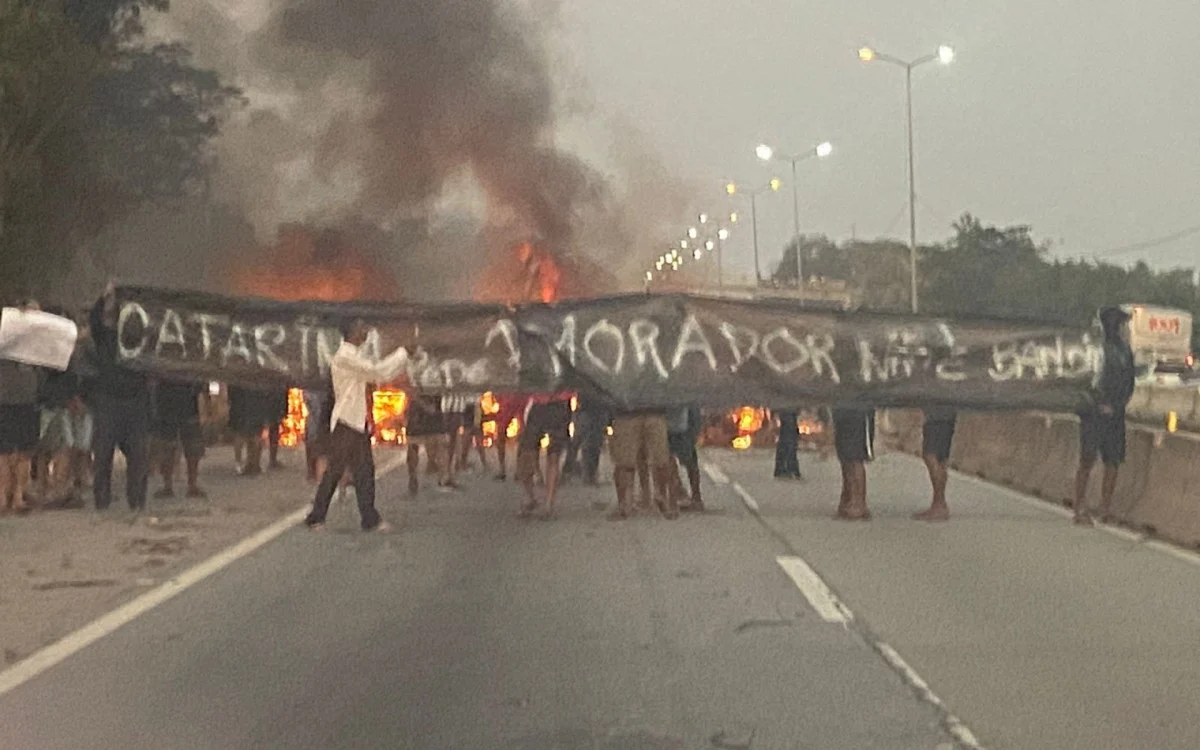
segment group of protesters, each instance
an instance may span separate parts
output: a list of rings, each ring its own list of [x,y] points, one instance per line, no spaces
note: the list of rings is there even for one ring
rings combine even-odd
[[[523,416],[515,473],[527,493],[520,515],[554,515],[561,472],[580,475],[586,483],[595,484],[606,432],[611,431],[609,446],[617,503],[609,518],[627,520],[634,512],[633,493],[639,474],[643,504],[656,503],[666,519],[678,518],[681,509],[702,510],[697,445],[701,423],[700,408],[618,410],[585,395],[562,393],[528,397],[502,396],[496,429],[500,479],[506,479],[506,426]],[[371,452],[372,419],[369,406],[373,383],[392,381],[402,370],[406,353],[402,349],[377,363],[359,353],[368,329],[360,320],[343,329],[343,342],[331,361],[332,409],[327,412],[331,432],[326,438],[327,467],[307,522],[313,529],[322,529],[334,489],[348,474],[353,477],[364,530],[388,527],[374,508],[374,467]],[[1101,310],[1100,320],[1104,333],[1104,365],[1095,384],[1093,405],[1080,411],[1081,433],[1080,464],[1076,475],[1075,522],[1092,524],[1085,500],[1090,472],[1098,457],[1105,464],[1100,515],[1107,519],[1125,449],[1125,408],[1133,393],[1134,363],[1128,340],[1128,313],[1114,307]],[[419,451],[422,445],[430,456],[445,456],[439,487],[453,490],[456,452],[464,462],[473,440],[482,448],[477,401],[417,396],[410,402],[408,426],[409,490],[417,492]],[[874,459],[875,408],[843,405],[822,411],[841,465],[842,487],[835,517],[847,520],[867,520],[872,516],[867,503],[867,464]],[[949,462],[957,417],[957,409],[944,405],[925,408],[922,453],[934,493],[930,507],[914,516],[920,521],[942,521],[950,518],[946,494]],[[775,472],[777,478],[799,478],[797,410],[781,409]],[[679,468],[686,469],[691,494],[683,491]],[[543,472],[541,454],[543,445],[547,456]],[[540,478],[545,492],[535,489]],[[455,436],[464,440],[456,450]]]
[[[521,424],[514,477],[524,486],[526,498],[519,513],[526,518],[540,511],[543,518],[553,518],[562,473],[577,475],[587,484],[598,484],[599,461],[607,432],[612,427],[611,454],[618,503],[611,517],[616,521],[632,515],[634,484],[640,472],[643,504],[655,503],[667,518],[678,518],[681,508],[703,510],[696,445],[700,425],[699,408],[611,412],[600,402],[571,392],[525,396],[501,394],[499,413],[490,416],[495,425],[499,480],[507,480],[507,426],[515,419]],[[310,415],[319,415],[305,441],[311,458],[321,463],[321,478],[306,524],[314,530],[322,530],[335,492],[348,479],[353,483],[363,529],[370,531],[390,529],[375,507],[375,471],[371,445],[375,428],[372,404],[374,385],[393,381],[404,368],[407,353],[401,348],[379,362],[361,353],[368,334],[366,324],[358,319],[342,326],[342,342],[330,361],[330,390],[313,394]],[[486,469],[482,430],[484,418],[477,398],[415,394],[408,400],[406,431],[409,492],[419,492],[419,459],[422,447],[430,461],[440,465],[438,487],[449,492],[458,488],[454,467],[464,465],[473,443],[479,448],[482,468]],[[685,497],[676,467],[685,467],[692,492]]]
[[[149,376],[121,365],[117,352],[117,302],[111,285],[88,313],[77,320],[80,344],[67,371],[48,371],[14,361],[0,360],[0,512],[27,510],[33,497],[43,504],[75,502],[89,483],[97,510],[111,506],[113,459],[118,449],[126,458],[126,498],[131,510],[144,509],[152,467],[163,479],[155,498],[175,497],[174,475],[182,452],[188,498],[206,497],[199,483],[199,465],[205,451],[200,405],[209,397],[207,386]],[[699,405],[660,409],[621,410],[585,392],[535,395],[500,394],[497,414],[483,414],[479,396],[411,394],[405,419],[409,491],[418,492],[421,449],[439,490],[454,491],[474,445],[486,471],[484,422],[494,420],[499,480],[507,480],[507,427],[514,421],[521,424],[514,475],[526,491],[520,515],[553,517],[563,475],[597,485],[601,452],[608,443],[617,501],[611,519],[627,519],[635,512],[635,489],[640,489],[640,503],[673,520],[684,510],[703,510],[697,445],[702,423]],[[309,480],[320,483],[308,524],[320,528],[336,488],[353,483],[366,530],[383,523],[374,507],[372,392],[375,384],[392,382],[406,365],[403,348],[379,362],[358,352],[368,329],[360,320],[343,327],[343,342],[331,360],[328,386],[304,394],[309,417],[305,445]],[[1104,335],[1104,365],[1094,388],[1094,404],[1081,412],[1081,447],[1075,494],[1076,523],[1093,523],[1085,501],[1092,467],[1099,458],[1104,462],[1100,517],[1108,515],[1125,451],[1124,411],[1133,391],[1134,367],[1127,334],[1128,314],[1114,306],[1099,313]],[[269,468],[279,468],[280,426],[288,412],[288,391],[282,387],[259,389],[232,386],[229,390],[229,422],[239,475],[260,475],[265,447]],[[819,410],[841,464],[842,490],[835,516],[848,520],[868,520],[867,466],[874,459],[875,410],[868,406],[838,406]],[[949,518],[945,487],[957,413],[951,405],[926,408],[922,452],[932,486],[932,505],[914,517],[931,522]],[[780,409],[775,477],[799,479],[797,409]],[[13,304],[24,311],[40,309],[28,298]]]
[[[81,504],[89,486],[96,510],[108,510],[113,500],[112,482],[115,454],[119,449],[126,461],[126,499],[130,510],[145,510],[151,473],[162,478],[155,499],[176,497],[175,476],[182,455],[186,476],[185,495],[190,498],[205,498],[206,493],[199,483],[199,468],[207,442],[202,425],[202,407],[210,397],[207,386],[187,381],[153,378],[120,365],[118,357],[116,291],[110,286],[90,310],[76,316],[65,310],[48,308],[44,311],[74,320],[78,331],[77,344],[69,366],[63,372],[0,359],[0,512],[25,512],[34,507],[68,507]],[[230,426],[234,436],[238,474],[250,476],[260,473],[264,445],[269,445],[269,467],[278,467],[279,424],[287,410],[287,391],[230,388]],[[15,300],[12,307],[24,311],[40,310],[36,300]]]
[[[1099,312],[1099,320],[1103,334],[1103,365],[1093,388],[1092,403],[1078,412],[1080,423],[1080,460],[1076,471],[1073,501],[1074,523],[1091,526],[1095,519],[1086,501],[1091,473],[1098,459],[1104,466],[1098,514],[1102,522],[1112,521],[1111,509],[1121,465],[1126,453],[1126,408],[1134,392],[1135,378],[1134,357],[1128,342],[1129,314],[1118,307],[1106,307]],[[841,407],[820,411],[825,427],[832,429],[834,443],[842,474],[842,490],[835,516],[845,520],[869,520],[871,515],[867,502],[867,465],[874,459],[875,409]],[[953,406],[939,405],[923,409],[922,457],[930,479],[932,494],[930,507],[913,515],[914,519],[924,521],[946,521],[950,515],[946,496],[951,452],[958,414]],[[775,478],[792,479],[801,477],[795,455],[798,439],[796,410],[780,410],[778,414],[780,429],[775,465]]]

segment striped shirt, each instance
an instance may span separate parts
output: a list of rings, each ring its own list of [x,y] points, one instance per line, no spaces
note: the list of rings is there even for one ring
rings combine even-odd
[[[441,402],[442,412],[445,414],[456,414],[464,412],[478,402],[482,395],[460,394],[447,394],[442,397]]]

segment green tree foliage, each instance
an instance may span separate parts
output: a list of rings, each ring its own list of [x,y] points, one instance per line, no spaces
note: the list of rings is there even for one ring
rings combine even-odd
[[[143,43],[142,10],[166,10],[166,1],[100,0],[0,0],[0,291],[7,293],[39,293],[67,270],[81,247],[101,230],[148,203],[194,195],[203,189],[211,139],[217,134],[222,113],[239,99],[238,91],[224,85],[214,73],[191,67],[186,49],[176,44],[150,45]]]
[[[1048,247],[1035,241],[1028,226],[1002,228],[988,225],[966,213],[953,226],[954,234],[946,243],[919,248],[921,311],[941,315],[974,315],[1027,318],[1089,325],[1097,309],[1105,305],[1135,302],[1181,308],[1200,318],[1200,294],[1191,269],[1155,271],[1141,261],[1127,268],[1109,263],[1053,258]],[[822,236],[804,236],[800,243],[805,277],[845,280],[860,296],[864,308],[903,312],[909,309],[909,251],[905,245],[892,241],[835,243]],[[795,284],[795,247],[790,244],[773,277],[780,284]],[[1193,346],[1200,349],[1200,339]]]

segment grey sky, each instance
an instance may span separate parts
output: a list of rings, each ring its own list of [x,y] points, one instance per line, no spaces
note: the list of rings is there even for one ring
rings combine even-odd
[[[856,224],[858,237],[907,236],[903,71],[891,65],[859,63],[855,52],[864,42],[899,57],[914,58],[948,42],[959,52],[954,65],[920,68],[915,79],[919,239],[946,238],[951,223],[964,209],[997,224],[1027,223],[1065,255],[1085,255],[1165,235],[1200,224],[1196,185],[1200,169],[1200,46],[1200,4],[1193,0],[977,0],[797,2],[786,0],[586,0],[566,4],[563,19],[567,40],[599,106],[636,122],[680,174],[706,181],[714,205],[719,205],[723,179],[765,181],[771,174],[753,157],[753,146],[764,138],[796,152],[828,138],[839,148],[829,161],[802,165],[802,228],[843,239]],[[775,259],[791,231],[791,201],[787,186],[782,194],[764,199],[760,213],[762,242],[766,257]],[[1153,249],[1112,258],[1126,262],[1142,257],[1157,266],[1195,264],[1200,234]]]

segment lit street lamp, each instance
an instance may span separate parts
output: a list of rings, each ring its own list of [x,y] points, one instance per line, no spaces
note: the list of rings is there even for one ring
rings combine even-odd
[[[943,44],[933,53],[911,61],[907,61],[881,53],[869,47],[864,47],[859,50],[859,58],[864,62],[882,61],[904,68],[906,77],[909,199],[910,239],[910,274],[912,311],[915,315],[918,311],[917,258],[915,204],[915,170],[912,97],[912,70],[927,63],[938,62],[944,65],[950,64],[955,59],[955,53],[952,47]]]
[[[778,178],[772,178],[768,184],[748,193],[751,202],[752,216],[752,232],[754,261],[756,276],[756,287],[761,285],[762,280],[759,256],[759,250],[757,220],[757,196],[770,192],[778,192],[782,183]],[[734,195],[739,191],[735,183],[728,183],[727,188],[728,195]],[[732,221],[734,215],[730,215]]]
[[[797,288],[803,290],[803,280],[800,249],[800,232],[797,163],[810,158],[824,158],[829,156],[833,150],[832,144],[826,141],[800,154],[783,158],[791,164],[792,176],[794,239],[796,253],[795,268],[797,279]],[[760,144],[756,149],[756,154],[760,160],[769,161],[776,155],[773,148],[766,144]]]
[[[717,227],[715,244],[711,237],[705,241],[705,249],[711,252],[716,248],[717,284],[719,289],[723,289],[723,262],[724,242],[730,238],[730,232],[720,218],[715,218],[707,213],[700,213],[698,217],[699,224],[706,226],[713,223]],[[736,222],[736,214],[732,212],[729,216],[730,223]],[[734,190],[736,193],[736,185]]]

